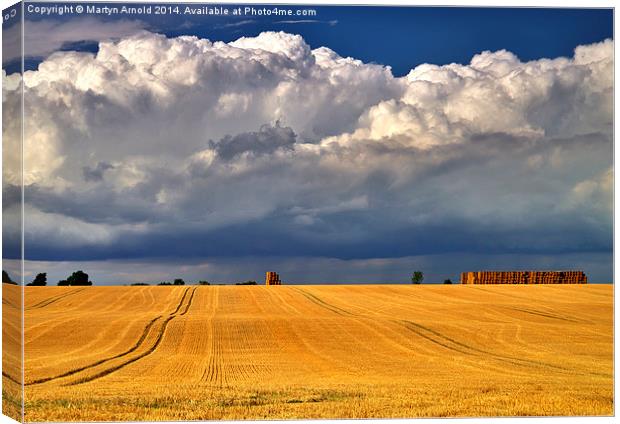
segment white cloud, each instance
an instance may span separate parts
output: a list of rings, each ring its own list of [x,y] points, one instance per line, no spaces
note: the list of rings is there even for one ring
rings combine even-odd
[[[280,228],[299,243],[316,243],[315,252],[338,245],[399,236],[403,247],[390,250],[405,255],[413,248],[405,236],[417,237],[430,228],[450,228],[465,247],[471,231],[488,231],[498,244],[504,237],[509,248],[526,248],[530,243],[524,235],[547,230],[550,246],[570,226],[580,226],[579,239],[592,248],[604,248],[611,233],[610,187],[602,182],[611,168],[613,76],[613,42],[577,47],[574,58],[543,59],[524,63],[509,51],[481,52],[465,65],[420,65],[403,78],[395,78],[388,67],[341,57],[326,46],[312,50],[299,35],[270,32],[224,44],[188,36],[170,38],[144,31],[117,39],[102,41],[98,53],[56,52],[43,61],[37,71],[26,72],[26,181],[31,185],[31,211],[40,221],[35,230],[54,238],[63,235],[43,228],[61,215],[105,245],[119,242],[126,225],[142,224],[136,243],[144,236],[143,252],[158,240],[177,233],[200,234],[249,223],[265,231]],[[95,170],[102,163],[111,165],[94,178],[84,178],[84,169]],[[13,91],[12,76],[4,76],[3,99]],[[594,196],[603,207],[587,207],[587,196]],[[437,241],[439,248],[452,248],[457,241]],[[487,236],[476,241],[490,249]],[[582,219],[598,226],[580,225]],[[4,127],[5,138],[14,130]],[[17,107],[9,100],[4,107]]]
[[[579,206],[584,209],[589,208],[597,210],[603,216],[607,215],[611,216],[613,213],[613,170],[611,167],[589,179],[581,181],[574,185],[572,192],[571,203]]]

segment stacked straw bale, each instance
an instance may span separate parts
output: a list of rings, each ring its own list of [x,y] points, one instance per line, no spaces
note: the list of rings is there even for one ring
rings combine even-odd
[[[580,271],[480,271],[476,272],[463,272],[461,275],[461,284],[587,284],[587,277],[584,272]]]
[[[267,272],[266,275],[266,284],[267,286],[274,285],[281,285],[280,275],[275,272]]]

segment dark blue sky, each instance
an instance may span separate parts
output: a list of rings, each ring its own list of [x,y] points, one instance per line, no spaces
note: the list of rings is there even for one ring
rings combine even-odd
[[[421,63],[445,64],[453,62],[468,63],[472,56],[484,50],[509,50],[525,61],[546,57],[572,56],[575,46],[613,38],[613,11],[608,9],[507,8],[414,7],[290,6],[294,8],[316,9],[317,13],[315,17],[297,19],[310,19],[321,22],[303,23],[278,23],[278,21],[295,19],[291,18],[257,16],[225,17],[174,15],[125,15],[102,19],[115,20],[119,18],[140,19],[147,23],[149,29],[171,36],[189,34],[212,40],[232,41],[242,36],[254,36],[265,30],[279,30],[302,35],[312,48],[328,46],[343,56],[350,56],[368,62],[374,62],[392,66],[395,76],[402,75]],[[26,13],[26,19],[35,20],[51,18]],[[85,44],[80,49],[94,50],[97,46]],[[29,61],[28,68],[35,68],[38,61]],[[76,15],[65,15],[59,19],[66,20]],[[59,3],[43,3],[40,5],[50,5]],[[230,10],[236,5],[226,5]],[[119,7],[122,3],[109,4]],[[238,26],[230,26],[236,23],[244,23]]]

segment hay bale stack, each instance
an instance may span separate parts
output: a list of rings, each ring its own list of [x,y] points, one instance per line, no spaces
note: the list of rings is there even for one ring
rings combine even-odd
[[[281,285],[280,275],[275,272],[266,272],[266,284],[267,286],[274,285]]]
[[[465,272],[461,273],[461,284],[587,284],[587,277],[583,271],[479,271],[477,272]]]

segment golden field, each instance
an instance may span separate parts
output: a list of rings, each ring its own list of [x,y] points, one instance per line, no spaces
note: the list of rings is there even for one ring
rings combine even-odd
[[[474,286],[448,285],[326,285],[322,286],[239,286],[25,287],[25,421],[49,421],[243,419],[561,415],[613,415],[613,286],[607,285]],[[4,410],[15,404],[19,367],[11,364],[5,341],[3,384]],[[3,290],[4,341],[19,340],[18,327],[6,324],[20,313],[11,312],[19,302],[19,290]]]

